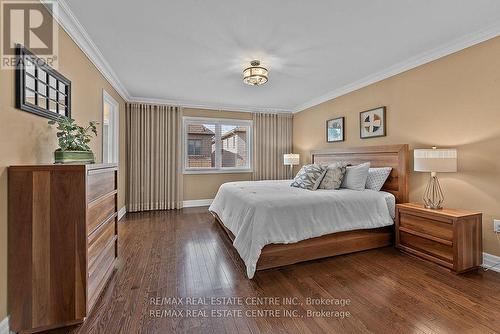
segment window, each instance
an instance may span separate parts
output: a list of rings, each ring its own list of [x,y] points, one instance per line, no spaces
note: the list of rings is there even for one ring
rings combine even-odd
[[[188,155],[202,155],[202,140],[200,139],[188,139]]]
[[[103,90],[102,124],[102,137],[103,135],[102,159],[103,163],[118,163],[119,141],[119,105],[107,92]]]
[[[232,172],[238,171],[247,172],[251,171],[252,121],[190,117],[184,117],[184,169],[185,173],[209,173]]]

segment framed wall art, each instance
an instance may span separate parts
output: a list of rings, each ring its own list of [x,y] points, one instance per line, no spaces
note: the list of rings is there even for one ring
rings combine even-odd
[[[360,113],[360,138],[362,139],[378,137],[386,136],[386,106],[376,108],[365,111]]]
[[[344,128],[344,117],[334,118],[336,119],[327,120],[326,123],[326,134],[327,142],[335,142],[344,141],[345,137]]]
[[[24,111],[30,112],[50,119],[56,119],[62,116],[71,118],[71,82],[61,74],[47,64],[23,46],[18,44],[16,48],[17,55],[16,68],[16,107]]]

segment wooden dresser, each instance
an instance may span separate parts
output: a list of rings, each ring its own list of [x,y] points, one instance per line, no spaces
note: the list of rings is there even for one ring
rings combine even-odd
[[[89,313],[105,286],[114,269],[117,256],[117,173],[118,169],[116,164],[104,164],[102,165],[52,165],[12,166],[8,170],[8,293],[11,330],[18,332],[33,332],[75,324],[82,322]]]
[[[482,263],[482,213],[451,209],[433,210],[424,208],[421,204],[406,203],[396,205],[396,247],[406,252],[434,262],[450,269],[457,273],[468,271],[478,268]]]

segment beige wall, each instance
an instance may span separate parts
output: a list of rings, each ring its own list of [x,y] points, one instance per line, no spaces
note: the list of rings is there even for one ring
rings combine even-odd
[[[184,193],[184,200],[210,199],[214,198],[217,191],[221,184],[226,182],[248,180],[252,180],[252,173],[217,173],[215,174],[188,174],[184,175],[184,185],[183,189]],[[219,118],[233,119],[252,120],[252,113],[223,111],[185,108],[183,111],[184,116],[208,117]]]
[[[14,71],[1,70],[0,77],[0,321],[6,317],[7,313],[7,171],[6,166],[17,164],[53,163],[53,152],[57,147],[54,130],[47,125],[47,119],[15,108]],[[78,123],[86,123],[92,120],[101,120],[102,98],[103,88],[114,97],[120,104],[120,162],[119,191],[119,207],[124,206],[125,160],[125,126],[124,101],[109,84],[64,31],[61,27],[59,33],[59,72],[72,81],[72,116]],[[101,133],[99,127],[99,136],[92,141],[92,147],[97,159],[101,160]]]
[[[500,37],[493,39],[446,57],[297,113],[294,119],[294,152],[301,153],[301,163],[309,162],[309,150],[346,146],[344,147],[405,143],[409,143],[412,148],[426,148],[434,145],[442,147],[457,147],[459,173],[440,175],[446,198],[445,206],[483,211],[483,229],[484,251],[500,256],[500,243],[493,232],[492,219],[500,217]],[[387,106],[387,137],[368,139],[359,139],[359,112],[383,105]],[[340,116],[346,116],[346,140],[342,143],[325,143],[325,120]],[[410,180],[410,201],[420,201],[428,177],[426,173],[411,173]]]

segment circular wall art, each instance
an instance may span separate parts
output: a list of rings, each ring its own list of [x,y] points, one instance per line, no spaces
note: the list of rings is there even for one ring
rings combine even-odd
[[[385,106],[361,112],[360,115],[360,139],[377,137],[386,136],[386,122],[385,120],[386,108]]]

